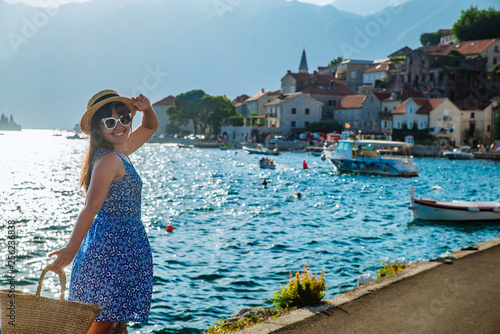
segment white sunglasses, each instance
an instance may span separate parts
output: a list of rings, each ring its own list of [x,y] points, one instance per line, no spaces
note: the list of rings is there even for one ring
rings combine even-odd
[[[120,122],[121,125],[125,127],[130,126],[132,118],[132,113],[127,113],[129,114],[122,115],[117,119],[113,117],[104,118],[100,121],[103,123],[107,130],[111,130],[115,128],[116,128],[117,122]]]

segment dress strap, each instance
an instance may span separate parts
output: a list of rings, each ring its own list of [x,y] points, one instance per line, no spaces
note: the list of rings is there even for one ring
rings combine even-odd
[[[104,153],[109,152],[115,153],[122,161],[124,164],[125,162],[127,163],[131,165],[133,165],[128,157],[129,156],[124,157],[117,152],[115,151],[104,148],[99,148],[96,152],[93,159],[92,166],[98,156]]]

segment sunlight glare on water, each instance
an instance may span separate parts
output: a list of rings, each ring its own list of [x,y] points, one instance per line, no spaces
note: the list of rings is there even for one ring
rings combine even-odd
[[[421,172],[417,178],[393,178],[335,173],[328,162],[304,153],[286,152],[274,158],[277,164],[276,170],[260,170],[257,163],[260,156],[248,154],[242,150],[188,149],[166,144],[147,144],[131,157],[143,181],[142,218],[147,230],[153,253],[155,278],[150,321],[146,324],[129,324],[129,333],[201,333],[217,320],[228,317],[246,306],[271,307],[272,294],[288,281],[289,272],[300,271],[305,261],[315,273],[325,270],[329,298],[355,287],[359,276],[370,272],[373,276],[384,258],[394,259],[404,257],[411,261],[419,259],[430,260],[447,251],[454,251],[499,237],[500,224],[491,223],[467,224],[414,221],[408,209],[410,186],[415,186],[417,196],[437,199],[498,200],[500,195],[496,186],[500,168],[498,163],[484,160],[450,161],[438,158],[415,158]],[[0,239],[5,242],[7,220],[15,219],[17,239],[17,289],[34,292],[42,268],[51,261],[45,255],[65,245],[85,198],[77,185],[86,141],[65,139],[67,134],[52,136],[58,132],[43,130],[25,130],[21,132],[0,134],[1,161],[0,206]],[[51,296],[59,292],[57,277],[51,275],[44,286],[44,295]],[[167,223],[175,227],[173,234],[165,231]],[[306,170],[301,169],[304,158],[310,167]],[[8,253],[1,251],[1,259],[4,264]],[[7,269],[2,266],[0,273],[5,277]],[[265,188],[261,184],[264,177],[268,184]],[[299,191],[303,199],[295,198]],[[65,270],[69,277],[70,266]]]

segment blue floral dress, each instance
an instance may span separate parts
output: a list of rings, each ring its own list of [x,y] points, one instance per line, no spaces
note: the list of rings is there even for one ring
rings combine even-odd
[[[125,166],[126,172],[125,176],[113,182],[110,187],[104,202],[99,212],[96,216],[74,259],[70,282],[69,300],[101,305],[103,309],[97,317],[96,321],[120,321],[147,322],[151,301],[153,277],[153,267],[151,251],[146,232],[141,220],[141,196],[142,182],[133,165],[114,151],[119,156]],[[104,152],[111,152],[100,148],[96,153],[95,158]]]

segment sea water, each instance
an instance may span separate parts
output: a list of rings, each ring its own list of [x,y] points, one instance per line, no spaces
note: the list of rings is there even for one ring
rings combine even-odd
[[[364,274],[374,275],[384,259],[431,260],[448,251],[453,252],[500,236],[500,223],[443,223],[414,221],[409,206],[411,186],[415,187],[416,195],[441,200],[499,200],[498,178],[500,163],[486,160],[451,161],[441,158],[415,158],[421,172],[417,178],[398,178],[336,173],[328,162],[301,152],[286,152],[273,158],[277,166],[275,170],[259,169],[259,155],[251,155],[241,150],[182,148],[167,144],[147,144],[130,157],[143,181],[142,217],[148,233],[154,259],[154,291],[149,323],[145,324],[129,324],[129,333],[201,333],[217,320],[229,317],[245,306],[272,307],[270,300],[293,272],[301,271],[305,262],[314,274],[325,270],[328,299],[356,287],[358,278]],[[7,238],[9,221],[15,221],[16,247],[16,289],[34,293],[42,268],[53,261],[46,254],[65,246],[85,199],[77,183],[87,141],[67,139],[68,133],[45,130],[24,130],[0,134],[0,243],[2,289],[6,288],[9,274]],[[57,298],[60,292],[57,276],[49,274],[44,283],[43,295]],[[169,223],[175,228],[171,234],[164,230]],[[71,264],[66,270],[69,279]],[[303,159],[309,168],[303,169]],[[268,186],[261,185],[265,178]]]

